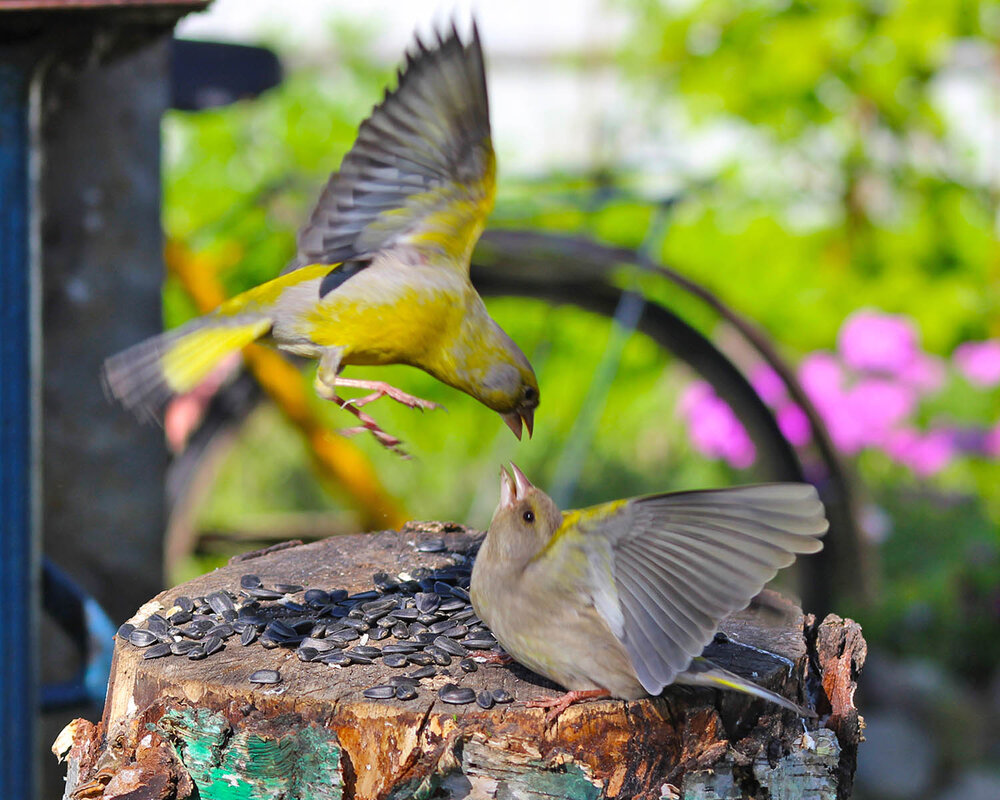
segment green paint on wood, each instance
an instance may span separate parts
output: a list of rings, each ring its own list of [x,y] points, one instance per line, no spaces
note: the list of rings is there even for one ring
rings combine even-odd
[[[198,788],[201,800],[270,800],[278,796],[288,800],[343,800],[343,787],[340,746],[334,733],[313,725],[275,737],[253,730],[234,732],[225,717],[205,709],[172,709],[163,716],[156,727],[172,745]]]
[[[538,769],[527,771],[517,776],[502,781],[498,784],[496,796],[497,800],[596,800],[601,797],[601,791],[587,778],[583,769],[576,764],[570,763],[556,770],[550,769]]]

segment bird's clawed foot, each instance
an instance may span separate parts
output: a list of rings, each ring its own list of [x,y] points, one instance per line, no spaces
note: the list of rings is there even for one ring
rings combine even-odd
[[[360,408],[383,397],[388,397],[410,408],[416,408],[422,410],[433,410],[442,407],[437,403],[413,396],[383,381],[369,381],[337,377],[336,381],[337,385],[371,390],[371,394],[358,398],[346,400],[345,403],[356,408]]]
[[[550,709],[546,717],[546,725],[550,725],[571,705],[586,699],[609,697],[611,693],[605,689],[596,689],[592,690],[586,690],[570,691],[560,696],[548,696],[529,701],[526,705],[530,708],[545,708]]]
[[[514,662],[514,658],[504,651],[497,649],[483,652],[476,655],[475,659],[481,663],[499,666],[506,666]]]

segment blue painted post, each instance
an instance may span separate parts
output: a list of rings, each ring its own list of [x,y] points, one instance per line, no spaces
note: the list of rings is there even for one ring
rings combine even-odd
[[[37,627],[38,525],[36,509],[38,393],[33,372],[34,332],[36,320],[30,246],[30,112],[33,65],[25,60],[4,58],[0,63],[0,588],[0,798],[34,798],[38,663],[35,634]]]

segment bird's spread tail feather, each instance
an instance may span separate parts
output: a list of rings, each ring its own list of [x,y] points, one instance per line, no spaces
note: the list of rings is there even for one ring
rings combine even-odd
[[[764,699],[790,710],[803,717],[812,719],[817,716],[815,712],[732,672],[724,669],[703,658],[695,658],[686,671],[677,676],[674,683],[732,690]]]
[[[108,393],[140,417],[156,417],[171,396],[190,391],[206,378],[221,360],[266,334],[271,328],[271,319],[259,314],[245,314],[227,317],[211,315],[194,320],[178,328],[153,337],[107,359],[103,367],[102,378]]]

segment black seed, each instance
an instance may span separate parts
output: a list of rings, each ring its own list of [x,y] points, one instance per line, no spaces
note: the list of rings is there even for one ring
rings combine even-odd
[[[266,627],[264,633],[271,638],[282,640],[286,640],[300,638],[295,630],[279,619],[273,619]]]
[[[413,637],[416,642],[420,645],[432,644],[436,636],[436,635],[428,631],[424,631],[426,632],[420,633]]]
[[[465,626],[460,624],[447,629],[443,633],[443,635],[448,638],[457,639],[462,637],[469,633],[469,629]]]
[[[122,639],[128,639],[133,631],[136,629],[134,625],[130,623],[123,623],[119,628],[116,633],[117,636]]]
[[[305,591],[304,598],[305,602],[311,605],[319,607],[324,606],[330,603],[330,595],[325,590],[312,588]]]
[[[241,645],[246,646],[251,645],[257,638],[258,632],[255,626],[247,626],[243,631],[241,635]]]
[[[252,597],[263,600],[277,600],[284,596],[283,593],[270,589],[261,587],[255,588],[247,589],[248,594]]]
[[[469,605],[463,600],[456,598],[451,598],[442,602],[438,609],[438,613],[444,613],[449,614],[453,612],[464,611]]]
[[[396,653],[383,656],[383,662],[387,667],[396,668],[400,668],[406,666],[408,662],[405,654]]]
[[[497,642],[492,637],[488,638],[477,635],[473,636],[470,636],[462,640],[462,645],[469,649],[482,650],[489,650],[496,646]]]
[[[443,598],[446,597],[450,597],[452,593],[452,586],[442,581],[438,580],[433,583],[433,590]]]
[[[357,631],[362,632],[368,631],[370,627],[369,624],[360,619],[356,619],[351,617],[346,617],[341,622],[345,625]]]
[[[381,656],[382,652],[378,647],[360,645],[353,648],[350,652],[354,655],[354,653],[371,658],[377,658]]]
[[[350,656],[340,651],[335,651],[323,654],[316,659],[318,661],[329,665],[342,666],[346,666],[353,663]]]
[[[398,621],[415,621],[422,612],[415,608],[405,607],[403,608],[398,608],[391,612],[390,616],[394,618]]]
[[[381,597],[376,600],[365,602],[360,607],[363,612],[370,613],[380,611],[387,611],[393,609],[396,605],[399,599],[398,595],[386,595]]]
[[[464,671],[468,673],[472,673],[478,671],[478,665],[473,659],[469,658],[463,658],[459,663],[460,668]]]
[[[388,680],[388,684],[396,687],[403,686],[410,686],[415,688],[419,685],[419,681],[411,676],[397,675],[392,677]]]
[[[280,673],[276,670],[262,669],[254,672],[248,678],[249,682],[263,684],[275,684],[281,681]]]
[[[158,641],[156,636],[151,631],[140,629],[133,629],[128,638],[131,643],[138,647],[147,647],[154,644]]]
[[[201,645],[203,648],[206,655],[211,655],[222,649],[224,645],[222,637],[215,634],[207,634]]]
[[[352,663],[363,664],[373,664],[373,658],[365,656],[352,650],[344,651],[344,655],[348,655]]]
[[[431,539],[425,539],[417,543],[415,547],[417,552],[432,553],[443,552],[446,548],[445,542],[443,538],[433,538]]]
[[[438,673],[434,666],[426,665],[410,673],[408,677],[412,679],[420,679],[433,677]]]
[[[425,653],[431,657],[435,663],[441,666],[450,666],[452,659],[451,655],[442,649],[432,645],[426,648]]]
[[[216,591],[207,596],[206,599],[212,610],[221,615],[226,611],[236,611],[232,600],[227,593],[220,591]]]
[[[321,638],[326,635],[327,627],[325,622],[315,622],[309,632],[309,637]]]
[[[170,643],[170,652],[177,656],[185,655],[195,648],[200,646],[197,642],[190,640],[181,640],[181,641]]]
[[[258,588],[263,584],[261,580],[256,574],[244,574],[240,579],[240,584],[241,588],[249,590],[251,589]]]
[[[375,625],[383,619],[389,619],[387,610],[378,610],[371,612],[364,612],[362,619],[370,625]]]
[[[171,625],[178,626],[188,623],[192,620],[193,616],[190,612],[184,611],[183,610],[175,613],[168,618]]]
[[[467,607],[451,615],[452,619],[457,622],[462,622],[468,624],[473,624],[466,621],[475,615],[474,609],[470,607]]]
[[[302,591],[304,587],[296,584],[288,584],[276,583],[273,587],[275,591],[281,592],[285,594],[294,594]]]
[[[417,617],[417,621],[425,625],[431,625],[437,622],[442,620],[442,618],[439,614],[435,613],[436,614],[422,614]]]
[[[319,651],[311,647],[300,647],[297,649],[296,654],[300,661],[305,662],[310,662],[316,660],[320,653]]]
[[[395,698],[402,701],[414,699],[418,694],[417,690],[414,687],[405,685],[395,687]]]
[[[453,595],[461,599],[466,601],[470,601],[470,596],[468,590],[463,587],[459,586],[454,586],[451,591]]]
[[[391,629],[392,635],[397,639],[404,639],[409,638],[410,632],[408,626],[402,622],[397,622]]]
[[[388,614],[378,619],[374,627],[379,627],[388,629],[393,627],[399,622],[392,614]]]
[[[306,610],[306,606],[296,602],[286,600],[280,603],[280,607],[293,612],[302,612]]]
[[[436,592],[421,592],[416,594],[414,598],[416,609],[414,610],[421,614],[426,613],[432,613],[437,610],[441,603],[441,598]]]
[[[434,646],[451,655],[462,657],[468,656],[469,652],[465,647],[447,636],[437,636],[434,641]]]
[[[380,685],[364,690],[363,695],[369,699],[389,699],[394,697],[396,692],[396,687],[389,685]]]
[[[410,623],[408,630],[410,636],[416,636],[423,633],[427,633],[429,631],[428,627],[418,621]]]
[[[152,614],[147,620],[147,629],[158,637],[166,636],[169,626],[167,619],[158,614]]]
[[[313,637],[306,637],[299,645],[300,648],[308,647],[316,650],[319,652],[326,652],[335,648],[336,646],[331,640],[325,639],[317,639]]]
[[[494,699],[489,691],[483,690],[476,695],[476,701],[478,705],[484,709],[490,709],[494,704]]]
[[[409,643],[397,643],[385,645],[382,649],[383,654],[407,654],[416,653],[420,648],[418,645]]]
[[[196,646],[188,651],[187,656],[189,660],[199,660],[204,659],[207,655],[202,645],[198,643]]]
[[[380,627],[376,627],[369,632],[370,639],[377,640],[382,640],[386,638],[390,635],[390,631],[388,628]]]
[[[426,666],[431,665],[434,661],[433,657],[426,653],[413,653],[407,656],[408,662],[420,666]]]
[[[271,638],[267,638],[262,636],[260,639],[260,645],[266,649],[273,649],[281,646],[281,642],[275,640]]]
[[[152,659],[162,657],[171,654],[171,643],[160,643],[149,647],[143,652],[143,659]]]
[[[438,695],[443,702],[451,704],[467,704],[473,702],[476,698],[476,694],[473,689],[466,687],[460,687],[453,684],[447,684],[439,690]]]
[[[350,600],[356,603],[362,602],[379,598],[381,596],[380,593],[374,590],[369,590],[349,596]]]
[[[182,595],[175,598],[173,602],[175,606],[179,608],[182,612],[189,613],[193,612],[194,604],[190,597]]]
[[[236,632],[231,623],[223,623],[216,626],[207,632],[206,635],[209,636],[215,635],[225,639],[231,637]]]
[[[429,625],[429,632],[437,635],[442,633],[455,625],[450,619],[444,619]]]

